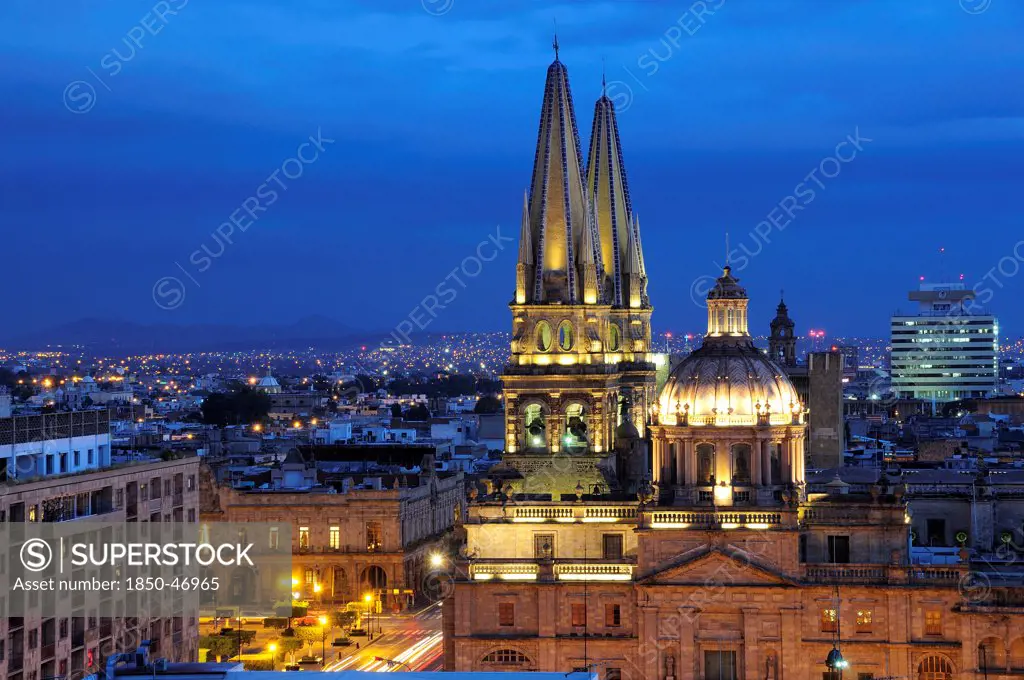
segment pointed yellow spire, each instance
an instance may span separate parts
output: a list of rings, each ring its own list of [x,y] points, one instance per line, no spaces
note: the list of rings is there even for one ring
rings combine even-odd
[[[533,289],[527,297],[532,302],[580,304],[581,272],[576,265],[581,261],[578,252],[587,223],[587,199],[583,184],[583,162],[567,70],[557,58],[548,68],[530,191],[529,212],[534,271],[530,285]]]

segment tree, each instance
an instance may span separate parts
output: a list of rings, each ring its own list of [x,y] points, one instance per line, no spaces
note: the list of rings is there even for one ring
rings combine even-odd
[[[391,405],[391,414],[392,418],[402,418],[402,410],[399,404],[396,403]]]
[[[496,397],[492,395],[484,395],[479,398],[474,408],[474,413],[481,414],[493,414],[501,411],[501,401]]]
[[[319,626],[308,626],[297,626],[295,629],[296,635],[296,639],[308,645],[309,649],[309,654],[312,655],[314,643],[323,643],[325,633],[323,627]]]
[[[282,637],[277,640],[277,648],[282,655],[289,654],[293,664],[295,660],[294,654],[306,643],[299,639],[294,637]]]
[[[344,629],[350,628],[355,622],[357,618],[357,614],[355,612],[346,610],[339,610],[334,612],[333,611],[332,620],[333,626]]]
[[[243,387],[239,391],[231,393],[214,393],[204,399],[201,407],[204,423],[223,427],[229,424],[237,424],[259,422],[267,417],[271,404],[269,395],[249,387]]]
[[[238,638],[234,636],[222,635],[207,635],[201,637],[199,641],[199,647],[204,648],[208,650],[208,654],[213,656],[219,660],[223,658],[229,658],[235,655],[238,651]]]
[[[406,411],[404,415],[404,419],[411,421],[424,421],[429,420],[430,416],[429,408],[422,404],[415,404]]]

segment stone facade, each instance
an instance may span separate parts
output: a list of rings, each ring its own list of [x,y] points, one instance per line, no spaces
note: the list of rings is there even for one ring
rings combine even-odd
[[[417,597],[426,596],[423,581],[429,571],[428,557],[434,552],[444,550],[445,542],[457,520],[463,516],[465,500],[463,477],[460,473],[444,477],[424,476],[416,487],[370,488],[352,487],[345,493],[336,493],[332,487],[317,487],[301,490],[239,490],[209,485],[210,493],[216,491],[216,497],[203,499],[202,521],[286,523],[292,525],[293,581],[296,592],[313,603],[345,603],[361,599],[369,591],[381,597],[386,608],[399,609],[406,607]]]
[[[114,525],[127,522],[197,522],[199,458],[186,458],[179,460],[132,464],[22,483],[8,482],[0,494],[0,522],[59,522],[85,519]],[[150,640],[153,652],[172,661],[191,661],[198,653],[198,611],[184,611],[173,617],[142,619],[129,612],[117,617],[100,617],[97,612],[71,609],[65,617],[30,616],[0,619],[0,639],[4,644],[4,654],[0,661],[0,677],[11,680],[65,676],[70,673],[97,672],[110,654],[134,649],[144,639]],[[124,610],[126,594],[121,594],[120,608]],[[173,593],[166,592],[167,602],[173,601]],[[117,600],[109,606],[118,607]]]

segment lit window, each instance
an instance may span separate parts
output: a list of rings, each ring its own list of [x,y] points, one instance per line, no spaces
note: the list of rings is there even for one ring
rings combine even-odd
[[[277,550],[279,547],[279,531],[278,527],[271,527],[269,531],[269,540],[268,545],[271,550]]]
[[[336,526],[331,526],[329,529],[329,545],[331,549],[337,550],[340,545],[340,527]]]
[[[872,628],[872,610],[858,610],[856,617],[856,632],[863,633],[871,632]]]
[[[925,612],[925,635],[942,635],[942,615],[940,610],[929,610]]]
[[[299,548],[309,548],[309,527],[299,527]]]
[[[820,619],[820,632],[836,633],[838,629],[838,611],[834,608],[825,608],[821,610]]]

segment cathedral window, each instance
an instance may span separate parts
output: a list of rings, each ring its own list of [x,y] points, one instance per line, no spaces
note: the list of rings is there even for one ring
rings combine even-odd
[[[498,617],[500,626],[515,626],[515,607],[513,602],[502,602],[498,604]]]
[[[751,483],[750,466],[751,448],[749,444],[737,444],[732,446],[733,466],[733,484],[747,484]]]
[[[574,627],[586,627],[586,603],[573,603],[571,606],[571,625]]]
[[[536,327],[536,339],[537,349],[542,352],[546,352],[550,350],[552,345],[552,330],[550,325],[548,322],[541,320]]]
[[[508,649],[500,649],[492,652],[485,656],[483,660],[483,664],[507,666],[521,666],[529,663],[529,659],[524,655],[516,650]]]
[[[605,627],[617,627],[621,626],[621,607],[617,604],[605,604]]]
[[[942,615],[941,611],[933,609],[925,612],[925,635],[942,635]]]
[[[608,331],[608,351],[619,351],[621,339],[620,332],[618,325],[614,323],[610,323]]]
[[[698,472],[697,479],[698,484],[705,485],[715,485],[715,448],[713,444],[708,443],[698,444],[696,451],[697,453]]]
[[[572,349],[574,345],[574,333],[571,321],[566,320],[561,322],[558,328],[558,339],[559,347],[564,351],[568,351]]]
[[[868,633],[872,632],[873,616],[872,610],[868,609],[861,610],[858,610],[856,616],[856,632],[861,633]]]
[[[526,406],[524,416],[524,423],[527,449],[542,450],[546,444],[546,431],[545,415],[541,405],[534,403]]]
[[[602,540],[603,546],[603,559],[610,560],[617,560],[622,558],[623,554],[623,538],[622,534],[614,533],[603,534]]]
[[[918,680],[952,680],[953,675],[953,671],[951,666],[947,660],[938,656],[930,656],[923,659],[920,663],[918,669]]]
[[[567,451],[583,451],[587,449],[588,441],[587,415],[583,404],[573,403],[567,406],[565,413],[565,429],[563,437],[563,443]]]
[[[555,543],[555,534],[534,534],[534,555],[535,559],[550,559],[554,557]]]

